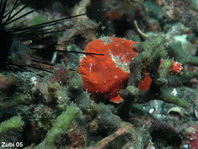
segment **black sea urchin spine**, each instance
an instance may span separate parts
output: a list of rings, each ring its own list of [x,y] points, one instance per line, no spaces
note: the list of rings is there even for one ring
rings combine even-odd
[[[35,67],[37,66],[32,65],[32,59],[30,54],[30,50],[48,50],[44,48],[41,49],[33,47],[26,46],[23,42],[32,39],[30,40],[38,41],[42,39],[45,34],[50,34],[64,31],[71,27],[66,27],[63,29],[55,29],[53,26],[59,23],[61,23],[68,19],[70,19],[81,16],[86,14],[81,14],[74,16],[67,17],[56,20],[55,20],[40,24],[31,26],[16,26],[11,23],[16,24],[21,21],[19,20],[30,14],[34,12],[34,10],[31,10],[25,13],[21,13],[26,7],[27,9],[27,5],[21,6],[19,0],[16,0],[11,8],[7,9],[8,1],[6,0],[1,0],[0,3],[0,70],[10,65],[16,65],[32,67],[36,68]],[[72,51],[68,51],[70,52],[78,53],[83,54],[95,54],[93,53],[88,53]],[[45,64],[52,65],[43,61],[35,60],[34,58],[33,62],[34,61]],[[34,43],[35,46],[38,43]],[[57,52],[61,52],[58,49]],[[54,44],[51,46],[55,47]],[[56,51],[55,49],[54,47],[54,51]]]

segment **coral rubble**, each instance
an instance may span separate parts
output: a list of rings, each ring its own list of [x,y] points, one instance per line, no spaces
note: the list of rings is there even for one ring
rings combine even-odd
[[[72,1],[62,0],[43,2],[36,0],[32,1],[2,0],[0,4],[0,91],[0,139],[2,147],[10,148],[61,149],[65,148],[114,149],[196,149],[198,144],[198,33],[197,29],[198,5],[197,0],[121,0],[76,0]]]

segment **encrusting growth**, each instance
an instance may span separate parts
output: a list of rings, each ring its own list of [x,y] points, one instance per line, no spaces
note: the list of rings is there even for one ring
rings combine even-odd
[[[56,138],[60,136],[65,133],[68,129],[71,123],[78,115],[80,111],[78,107],[74,104],[70,104],[72,105],[68,106],[67,110],[61,113],[57,118],[53,126],[48,132],[46,135],[45,139],[39,145],[35,147],[35,149],[39,149],[44,148],[52,149],[56,148],[55,145]]]
[[[9,119],[10,120],[5,121],[0,124],[0,133],[1,135],[5,133],[10,130],[21,129],[23,127],[24,123],[21,116],[15,116]]]

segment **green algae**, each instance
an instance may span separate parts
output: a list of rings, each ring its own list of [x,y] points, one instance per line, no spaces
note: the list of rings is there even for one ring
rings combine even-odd
[[[58,116],[53,125],[51,129],[47,132],[46,136],[42,142],[34,148],[37,149],[41,149],[45,148],[52,149],[56,148],[55,146],[55,142],[58,137],[59,139],[59,137],[67,132],[68,132],[69,126],[70,126],[72,121],[79,115],[80,111],[80,109],[75,105],[77,104],[72,103],[67,109],[67,110],[63,112]]]
[[[17,116],[10,118],[10,119],[5,121],[0,124],[0,133],[1,135],[7,132],[8,131],[17,129],[21,129],[23,127],[24,123],[21,116]]]
[[[171,60],[167,60],[162,64],[161,63],[160,68],[159,72],[161,77],[166,77],[166,76],[170,71],[171,66],[173,61]]]
[[[169,102],[175,104],[184,108],[189,109],[192,105],[184,99],[180,98],[177,96],[172,95],[170,92],[165,91],[163,92],[159,95],[160,99],[164,100],[165,102]]]
[[[44,23],[48,21],[47,16],[39,15],[37,16],[32,18],[32,19],[30,22],[31,27],[32,25],[36,25]]]
[[[27,95],[23,94],[18,94],[20,95],[15,95],[8,100],[1,102],[0,103],[0,107],[3,108],[12,107],[17,106],[21,104],[26,103],[28,101],[27,98],[28,100]]]

